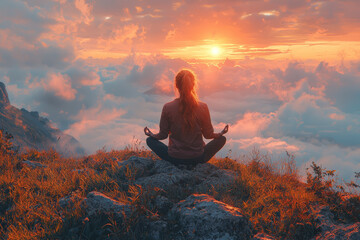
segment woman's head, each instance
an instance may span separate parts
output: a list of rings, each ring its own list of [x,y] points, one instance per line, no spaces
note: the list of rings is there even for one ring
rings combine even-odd
[[[176,75],[175,82],[176,87],[179,92],[180,95],[189,94],[193,93],[194,91],[196,95],[195,86],[196,88],[196,79],[195,75],[192,71],[184,69],[183,69]]]
[[[175,84],[178,91],[180,95],[180,110],[184,119],[185,125],[185,129],[190,130],[194,127],[196,120],[196,109],[198,106],[198,99],[196,91],[197,81],[195,74],[191,70],[183,69],[176,75],[175,80]]]

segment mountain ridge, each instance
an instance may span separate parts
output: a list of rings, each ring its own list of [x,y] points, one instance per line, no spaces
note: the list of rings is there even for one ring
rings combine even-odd
[[[34,111],[29,111],[23,108],[19,109],[11,105],[6,88],[4,83],[0,82],[0,128],[11,134],[14,138],[14,143],[19,146],[23,150],[33,148],[39,150],[44,150],[53,149],[65,156],[81,156],[85,154],[85,150],[77,140],[73,137],[52,126],[50,121],[46,118],[40,116],[38,112]]]

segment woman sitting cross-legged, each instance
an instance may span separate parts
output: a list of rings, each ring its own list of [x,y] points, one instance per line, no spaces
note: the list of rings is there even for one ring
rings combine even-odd
[[[146,141],[150,149],[154,152],[162,159],[177,165],[183,164],[188,165],[195,165],[198,163],[207,163],[224,145],[227,139],[223,136],[228,130],[228,125],[219,133],[215,133],[211,121],[208,106],[204,103],[198,100],[196,89],[197,80],[193,72],[189,70],[182,70],[175,76],[175,84],[180,96],[172,101],[163,106],[160,122],[160,130],[158,134],[154,134],[145,126],[144,131],[148,137]],[[163,143],[159,141],[167,138],[169,135],[169,145],[167,146]],[[205,145],[202,137],[203,136],[207,139],[214,139]]]

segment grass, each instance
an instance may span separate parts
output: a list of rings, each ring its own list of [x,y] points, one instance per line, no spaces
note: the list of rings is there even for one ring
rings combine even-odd
[[[167,192],[157,188],[145,189],[132,183],[137,172],[133,169],[122,170],[118,165],[117,161],[125,160],[132,156],[156,158],[151,152],[139,147],[138,142],[134,142],[122,150],[106,152],[103,148],[92,155],[76,159],[63,157],[54,151],[42,151],[30,150],[25,153],[18,153],[12,145],[10,135],[0,131],[0,239],[95,239],[106,236],[121,239],[139,239],[146,230],[143,224],[145,219],[159,219],[162,214],[157,212],[152,203],[158,195],[164,195],[174,203],[192,193],[175,188]],[[281,239],[309,239],[316,234],[314,219],[310,212],[310,207],[316,204],[328,204],[338,220],[347,223],[360,221],[360,197],[358,193],[346,194],[344,186],[350,189],[358,189],[358,183],[354,182],[339,187],[333,179],[334,171],[329,171],[313,163],[308,172],[307,183],[300,182],[293,155],[287,152],[287,158],[274,163],[269,156],[255,150],[237,161],[229,158],[213,158],[210,163],[220,168],[238,172],[239,176],[236,181],[225,188],[214,186],[206,191],[218,200],[240,208],[253,224],[255,232],[264,232]],[[82,207],[82,199],[93,190],[100,191],[108,196],[132,205],[135,210],[133,216],[126,216],[124,222],[120,222],[111,214],[100,216],[89,222]],[[74,196],[72,204],[64,208],[59,206],[59,199],[70,195]],[[23,160],[35,161],[48,166],[43,168],[32,168],[23,163]]]

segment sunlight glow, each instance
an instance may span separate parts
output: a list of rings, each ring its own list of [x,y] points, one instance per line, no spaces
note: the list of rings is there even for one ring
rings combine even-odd
[[[111,19],[111,16],[107,16],[106,15],[105,20],[107,20]]]
[[[211,48],[211,54],[214,56],[218,56],[220,53],[220,48],[216,46],[215,46]]]

